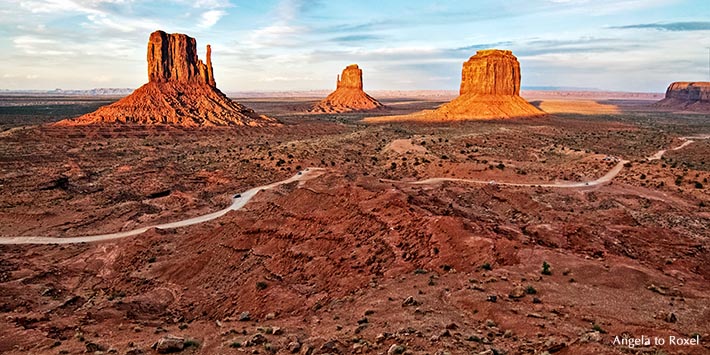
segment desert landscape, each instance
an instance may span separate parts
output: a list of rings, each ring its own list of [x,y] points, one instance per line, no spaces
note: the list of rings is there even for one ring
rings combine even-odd
[[[134,90],[112,89],[71,92],[0,91],[0,354],[433,354],[710,354],[710,84],[703,82],[670,82],[665,93],[592,90],[526,90],[522,85],[524,55],[490,46],[471,51],[454,66],[460,73],[458,90],[364,90],[379,71],[357,64],[341,64],[335,90],[223,93],[219,68],[211,59],[221,53],[207,44],[204,60],[198,58],[197,40],[188,34],[157,31],[147,36],[147,83]]]

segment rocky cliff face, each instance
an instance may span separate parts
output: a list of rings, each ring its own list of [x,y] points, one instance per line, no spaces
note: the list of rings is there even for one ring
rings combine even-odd
[[[474,94],[481,95],[519,95],[520,89],[520,64],[510,50],[480,50],[466,62],[464,62],[462,72],[462,79],[460,87],[460,95]]]
[[[336,90],[314,106],[308,111],[318,113],[335,113],[378,109],[384,107],[381,103],[363,91],[362,71],[355,63],[346,67],[338,77],[336,84]]]
[[[666,98],[672,98],[690,101],[705,101],[710,102],[710,82],[673,82],[668,88],[666,92]]]
[[[346,67],[338,78],[337,82],[336,89],[343,88],[347,88],[354,89],[363,90],[362,75],[362,71],[357,64],[353,64]]]
[[[675,82],[670,84],[666,91],[665,98],[653,105],[655,106],[668,109],[686,111],[706,113],[710,113],[710,82]]]
[[[147,51],[148,71],[149,82],[168,82],[205,83],[215,86],[212,75],[211,52],[210,46],[208,45],[206,64],[198,59],[196,48],[196,39],[183,34],[168,34],[162,31],[156,31],[150,35]]]
[[[519,96],[521,76],[519,63],[510,50],[480,50],[463,64],[460,96],[453,100],[432,111],[426,111],[404,116],[375,117],[365,119],[370,122],[407,120],[424,121],[434,121],[512,118],[539,116],[545,113],[532,105]]]
[[[130,95],[110,105],[103,107],[96,111],[77,118],[58,122],[57,125],[83,125],[109,123],[166,124],[192,127],[203,126],[262,126],[279,124],[277,120],[261,115],[246,107],[229,99],[216,87],[211,60],[211,47],[207,44],[206,63],[198,58],[195,39],[183,34],[168,34],[162,31],[155,31],[150,36],[147,49],[148,75],[149,82],[136,90]]]

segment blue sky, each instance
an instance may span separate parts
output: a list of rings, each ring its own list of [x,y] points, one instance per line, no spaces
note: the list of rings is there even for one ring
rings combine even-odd
[[[521,62],[523,86],[554,86],[593,88],[609,90],[662,92],[670,82],[710,80],[708,72],[708,51],[710,47],[710,0],[573,0],[449,1],[387,0],[329,1],[310,0],[182,0],[160,1],[116,0],[3,0],[0,4],[0,89],[85,89],[97,87],[137,87],[147,81],[145,51],[149,33],[157,29],[185,33],[196,38],[201,56],[207,43],[212,45],[216,82],[223,91],[263,91],[333,89],[336,75],[347,65],[355,62],[363,68],[365,89],[374,90],[458,89],[461,66],[479,48],[511,49]]]

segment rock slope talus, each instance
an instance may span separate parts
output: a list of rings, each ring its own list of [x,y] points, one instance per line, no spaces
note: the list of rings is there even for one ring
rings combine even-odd
[[[499,50],[494,49],[479,51],[463,64],[460,94],[457,98],[441,106],[435,110],[427,110],[409,115],[372,117],[364,120],[372,122],[401,121],[439,121],[481,119],[492,119],[530,117],[543,115],[545,113],[529,103],[519,96],[521,76],[520,71],[520,65],[516,57],[508,50]]]
[[[191,127],[212,126],[258,126],[279,125],[277,120],[257,113],[250,109],[230,99],[216,87],[211,60],[211,47],[207,44],[206,63],[198,58],[195,39],[183,34],[168,34],[162,31],[155,31],[150,36],[147,49],[148,82],[126,97],[110,105],[102,107],[91,113],[72,119],[60,121],[56,125],[64,126],[119,123],[149,125],[164,124]]]

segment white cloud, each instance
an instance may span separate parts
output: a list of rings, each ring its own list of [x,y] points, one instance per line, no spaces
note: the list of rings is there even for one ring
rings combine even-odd
[[[203,13],[200,17],[199,27],[205,28],[209,28],[215,25],[221,18],[227,14],[227,12],[223,10],[210,10]]]
[[[77,12],[89,14],[98,14],[106,12],[101,8],[105,5],[127,4],[132,2],[132,0],[21,0],[20,3],[21,7],[33,13],[46,13],[69,12]]]
[[[268,26],[251,31],[248,35],[245,44],[253,48],[276,47],[298,47],[302,46],[305,40],[305,36],[309,31],[308,27],[295,23],[299,15],[304,9],[306,2],[302,0],[281,0],[274,9],[273,16],[275,20],[273,24]]]
[[[216,9],[221,8],[225,8],[232,7],[230,1],[226,0],[196,0],[191,2],[193,7],[198,8]]]
[[[83,26],[99,30],[102,29],[111,29],[126,33],[129,33],[139,31],[151,31],[158,28],[159,24],[149,19],[142,19],[140,18],[134,19],[112,16],[105,14],[92,14],[87,16],[87,20],[91,21]]]
[[[59,56],[72,55],[71,51],[59,49],[59,43],[55,40],[29,35],[22,35],[24,36],[19,36],[13,39],[13,43],[16,48],[21,50],[25,53],[30,55],[45,56]]]

